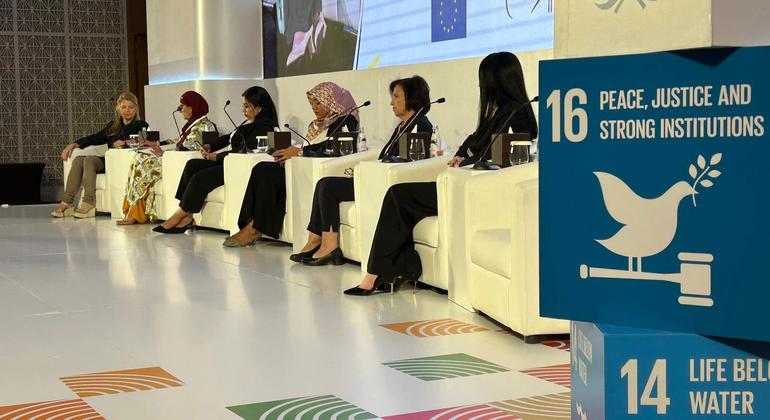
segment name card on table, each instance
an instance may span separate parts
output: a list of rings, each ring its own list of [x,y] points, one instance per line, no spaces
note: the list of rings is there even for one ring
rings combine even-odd
[[[770,195],[765,191],[770,184],[768,122],[770,114],[770,80],[765,72],[770,65],[770,47],[718,48],[608,57],[542,61],[540,68],[540,115],[540,285],[541,316],[736,338],[770,341],[767,308],[770,285],[767,258],[770,253]]]
[[[275,151],[287,148],[292,145],[290,132],[267,132],[267,141],[268,149]]]
[[[500,137],[492,144],[491,151],[491,161],[502,168],[508,167],[512,165],[511,159],[512,145],[519,146],[516,150],[513,150],[516,155],[516,164],[528,163],[532,143],[530,135],[526,133],[502,133],[500,134],[493,134],[491,140],[494,141],[496,137]]]
[[[399,153],[399,157],[408,161],[413,160],[410,154],[410,146],[415,142],[422,142],[422,160],[430,157],[431,133],[417,133],[406,133],[402,134],[398,141],[399,141],[398,147]]]

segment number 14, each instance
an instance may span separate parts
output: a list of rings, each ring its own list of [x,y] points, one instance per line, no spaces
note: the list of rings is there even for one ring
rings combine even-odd
[[[657,359],[653,367],[640,400],[638,396],[638,359],[629,359],[621,370],[621,378],[628,377],[627,395],[628,397],[627,410],[628,414],[638,414],[639,405],[656,406],[657,414],[667,414],[667,405],[670,405],[670,398],[667,397],[667,361],[664,359]],[[657,396],[652,396],[653,388],[657,388]]]

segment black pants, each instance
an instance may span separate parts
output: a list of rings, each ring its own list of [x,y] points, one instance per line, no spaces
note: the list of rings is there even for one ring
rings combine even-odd
[[[414,248],[413,231],[414,227],[425,217],[434,216],[438,214],[436,182],[408,183],[394,185],[387,192],[384,198],[380,215],[375,232],[368,262],[368,273],[389,277],[401,275],[416,279],[422,274],[422,268],[419,256]]]
[[[285,214],[286,200],[285,171],[284,167],[275,162],[262,162],[253,167],[242,204],[238,223],[240,228],[245,227],[251,219],[253,228],[264,234],[274,238],[278,238],[282,228]]]
[[[201,159],[192,159],[186,163],[175,197],[180,200],[180,208],[186,212],[191,213],[197,213],[201,211],[207,195],[212,191],[218,187],[224,185],[224,171],[223,164],[218,162]]]
[[[339,206],[341,202],[354,200],[354,185],[353,178],[345,177],[326,177],[317,182],[313,198],[312,211],[311,216],[307,230],[319,236],[324,232],[339,232],[340,222],[340,217]]]

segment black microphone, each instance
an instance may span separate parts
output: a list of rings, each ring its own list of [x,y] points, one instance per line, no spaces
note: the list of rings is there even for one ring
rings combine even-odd
[[[417,117],[425,110],[425,105],[416,112],[404,126],[394,137],[389,144],[386,145],[383,158],[382,158],[381,162],[386,163],[399,163],[406,162],[407,160],[398,156],[391,156],[390,152],[394,145],[398,144],[400,138],[404,133],[413,128],[413,124],[416,123]],[[429,104],[440,104],[446,102],[445,98],[441,97]]]
[[[235,128],[235,133],[240,136],[242,140],[242,144],[240,148],[241,149],[236,152],[241,153],[248,153],[251,151],[248,147],[246,137],[238,130],[249,120],[245,120],[239,125],[237,127],[233,120],[227,111],[227,107],[230,105],[231,101],[228,99],[223,109],[226,115],[232,124]],[[232,146],[232,140],[231,143]]]
[[[363,103],[349,110],[340,121],[336,128],[333,130],[331,134],[327,135],[327,140],[332,139],[335,134],[345,125],[345,122],[353,112],[361,108],[371,105],[371,102],[368,100]]]
[[[473,167],[474,170],[496,170],[501,168],[498,165],[494,164],[491,160],[485,159],[486,154],[492,146],[503,133],[498,131],[479,155],[479,158],[476,162]],[[505,130],[508,125],[515,114],[520,110],[531,103],[539,101],[539,96],[535,96],[530,100],[514,108],[504,122],[499,128],[501,130]]]
[[[177,120],[175,116],[176,113],[181,111],[182,107],[182,105],[179,105],[172,113],[172,117],[174,121],[179,136],[181,137],[181,132],[179,128]]]

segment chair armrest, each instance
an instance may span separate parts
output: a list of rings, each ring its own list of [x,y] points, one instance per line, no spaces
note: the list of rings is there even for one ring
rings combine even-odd
[[[473,233],[479,230],[494,229],[511,229],[511,216],[514,199],[514,186],[518,183],[538,178],[538,167],[536,162],[528,164],[511,167],[478,175],[469,180],[465,187],[465,199],[466,237],[471,238]]]
[[[389,169],[387,175],[387,184],[393,185],[400,183],[415,182],[432,182],[436,181],[440,173],[444,172],[448,168],[447,163],[451,157],[449,156],[441,156],[413,162],[396,164],[392,164]]]
[[[63,178],[64,184],[66,187],[66,181],[74,159],[80,156],[98,156],[103,157],[108,149],[108,145],[96,145],[83,148],[77,148],[73,150],[69,158],[63,161]]]
[[[223,215],[223,226],[233,234],[239,230],[237,223],[243,199],[251,174],[252,168],[260,162],[269,161],[274,161],[273,157],[267,154],[235,154],[231,153],[226,156],[224,160],[225,199]]]
[[[321,163],[319,168],[321,177],[334,176],[345,176],[345,171],[349,168],[353,168],[363,161],[372,161],[377,159],[379,155],[379,150],[367,150],[369,151],[349,155],[327,160]]]
[[[197,158],[201,158],[200,152],[196,151],[167,151],[161,156],[162,166],[162,174],[163,192],[162,199],[164,203],[163,211],[167,214],[160,214],[157,216],[164,220],[171,216],[178,206],[179,202],[175,197],[176,192],[187,161]]]

